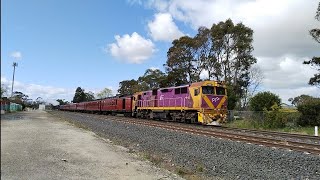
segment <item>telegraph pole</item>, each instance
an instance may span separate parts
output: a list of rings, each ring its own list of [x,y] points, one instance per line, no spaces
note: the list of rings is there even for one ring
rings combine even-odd
[[[13,77],[12,84],[11,97],[13,96],[13,92],[14,80],[15,73],[15,69],[18,65],[18,63],[14,62],[13,63],[13,68],[14,66],[13,73]]]

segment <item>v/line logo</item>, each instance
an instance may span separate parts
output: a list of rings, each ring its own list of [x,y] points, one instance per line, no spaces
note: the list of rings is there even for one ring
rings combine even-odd
[[[212,102],[216,102],[220,100],[220,98],[218,97],[213,97],[212,100]]]

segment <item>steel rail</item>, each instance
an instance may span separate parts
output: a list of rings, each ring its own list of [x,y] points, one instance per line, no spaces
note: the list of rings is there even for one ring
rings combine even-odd
[[[298,134],[291,133],[279,132],[274,131],[258,130],[251,129],[239,128],[223,127],[219,127],[219,128],[228,130],[233,131],[248,133],[254,133],[266,135],[272,135],[270,136],[277,135],[275,136],[285,137],[301,139],[306,140],[312,140],[319,141],[315,143],[319,144],[320,140],[320,137],[308,135]]]
[[[178,126],[182,124],[174,123],[170,123],[170,125],[161,121],[147,121],[139,119],[133,118],[114,116],[106,116],[104,117],[100,115],[94,115],[98,117],[98,119],[105,120],[119,121],[130,124],[141,125],[152,127],[156,127],[165,129],[170,130],[184,132],[212,137],[227,139],[260,145],[277,148],[275,147],[286,149],[315,154],[320,155],[320,144],[312,144],[287,140],[282,140],[266,137],[255,136],[251,134],[241,134],[233,132],[221,131],[214,131],[211,127],[210,129],[204,128],[195,128],[184,126]],[[88,114],[86,114],[89,118]]]

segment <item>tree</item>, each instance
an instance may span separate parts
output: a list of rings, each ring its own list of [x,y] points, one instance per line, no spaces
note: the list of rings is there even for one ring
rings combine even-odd
[[[95,100],[94,93],[90,91],[86,93],[85,91],[85,97],[84,101],[91,101]]]
[[[70,103],[67,101],[64,100],[66,99],[59,99],[55,100],[60,104],[58,105],[64,105]]]
[[[260,92],[251,98],[249,102],[251,110],[256,111],[265,111],[263,110],[271,111],[273,106],[277,105],[276,106],[280,107],[281,103],[281,99],[276,95],[270,92]]]
[[[228,85],[232,87],[234,92],[236,95],[236,102],[244,95],[244,89],[248,87],[250,76],[249,78],[250,70],[251,66],[256,62],[256,58],[252,54],[253,48],[252,44],[253,40],[253,30],[239,22],[236,26],[233,24],[232,20],[228,19],[227,21],[214,24],[211,28],[211,38],[212,44],[211,51],[211,55],[209,59],[208,65],[206,66],[210,76],[209,78],[213,77],[217,80],[224,80]]]
[[[296,107],[300,105],[305,104],[310,101],[314,99],[314,97],[307,95],[303,95],[305,94],[298,96],[297,97],[288,99],[288,102],[289,100],[292,104],[292,105],[296,106]]]
[[[241,98],[246,95],[245,89],[249,87],[250,83],[250,69],[255,62],[256,64],[256,58],[252,56],[253,48],[252,44],[253,40],[253,30],[241,23],[235,24],[229,19],[224,22],[212,25],[211,29],[200,27],[196,36],[192,38],[187,36],[182,37],[178,40],[174,40],[167,54],[168,59],[164,65],[168,75],[167,78],[172,80],[174,85],[179,85],[199,81],[201,72],[208,71],[209,79],[213,79],[219,81],[225,81],[230,88],[228,90],[228,94],[233,94],[234,96],[228,99],[229,105],[228,109],[233,109],[237,102],[239,103]]]
[[[138,79],[138,83],[142,91],[143,90],[147,90],[156,89],[162,87],[163,87],[165,79],[166,79],[166,75],[161,70],[157,69],[147,69],[143,76],[139,77]]]
[[[85,95],[84,89],[83,89],[80,87],[78,87],[75,92],[75,94],[72,102],[75,103],[84,102],[86,99],[86,93]]]
[[[320,57],[313,57],[312,59],[308,61],[304,61],[303,64],[307,64],[314,68],[319,72],[315,74],[314,75],[314,76],[310,78],[309,83],[309,84],[320,88]],[[320,29],[316,28],[311,30],[310,29],[310,34],[314,39],[316,42],[320,43]],[[320,2],[319,2],[315,18],[316,20],[320,21]]]
[[[194,38],[194,48],[195,50],[194,57],[196,61],[195,60],[196,63],[195,68],[197,76],[201,76],[200,75],[202,71],[207,70],[208,74],[209,74],[208,79],[210,79],[210,71],[205,67],[207,67],[211,65],[209,64],[212,53],[211,49],[213,45],[211,39],[211,34],[210,29],[209,29],[205,27],[200,27],[197,34]]]
[[[128,95],[136,93],[134,92],[139,92],[140,90],[139,86],[138,81],[137,81],[133,79],[131,80],[125,80],[120,82],[119,85],[118,93],[121,95]]]
[[[170,47],[167,53],[167,59],[168,57],[166,64],[164,64],[166,70],[168,74],[172,72],[176,75],[178,75],[177,78],[178,79],[185,83],[190,83],[194,82],[199,81],[200,77],[199,78],[200,72],[196,70],[200,68],[197,67],[197,59],[194,58],[194,54],[196,51],[196,46],[195,42],[193,38],[186,36],[182,37],[172,42],[172,47]],[[177,85],[177,81],[173,83]]]
[[[183,69],[172,69],[170,70],[166,69],[167,73],[167,75],[163,82],[162,83],[162,87],[178,86],[181,85],[186,84],[188,83],[187,76],[183,75],[185,74]]]
[[[16,91],[14,92],[13,93],[11,99],[11,101],[15,103],[20,104],[22,105],[22,109],[24,109],[27,105],[28,107],[28,103],[30,99],[29,100],[29,96],[21,92],[17,91]]]
[[[298,111],[301,112],[302,115],[300,117],[298,121],[298,124],[302,126],[306,126],[310,125],[315,126],[320,124],[320,98],[316,98],[312,97],[307,100],[308,101],[303,102],[297,106]]]
[[[104,88],[103,90],[98,93],[97,92],[97,96],[99,99],[103,99],[104,98],[113,96],[112,90],[108,88]]]
[[[5,97],[6,96],[8,91],[8,87],[4,84],[1,84],[1,94],[0,98]]]
[[[21,92],[17,91],[15,91],[14,93],[13,91],[12,99],[15,100],[22,102],[21,103],[26,101],[27,100],[29,96]]]
[[[35,102],[38,104],[43,104],[44,102],[45,101],[41,98],[43,97],[37,97]]]
[[[247,87],[244,87],[244,92],[243,96],[241,100],[241,107],[242,109],[246,109],[247,108],[249,104],[249,100],[255,93],[261,84],[263,79],[263,75],[261,69],[256,66],[254,66],[250,68],[250,71],[248,85]]]

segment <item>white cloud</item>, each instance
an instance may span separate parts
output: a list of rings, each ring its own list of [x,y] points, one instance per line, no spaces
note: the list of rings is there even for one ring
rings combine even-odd
[[[143,5],[142,4],[142,0],[127,0],[128,3],[132,5],[135,4]]]
[[[91,89],[89,90],[85,89],[86,92],[90,91],[94,93],[96,99],[98,99],[97,94],[106,88],[110,89],[112,92],[113,96],[114,96],[118,93],[116,88],[112,86],[106,86],[108,87],[100,88]]]
[[[204,79],[208,79],[209,75],[209,74],[207,70],[202,70],[202,72],[200,74],[200,78],[204,80]]]
[[[148,69],[154,70],[152,71],[159,70],[161,69],[157,67],[151,67]]]
[[[11,53],[10,56],[11,57],[15,59],[16,60],[20,60],[22,57],[22,53],[18,51],[15,51]]]
[[[320,97],[320,92],[318,88],[308,85],[309,80],[316,72],[316,70],[312,69],[308,66],[302,64],[302,61],[309,58],[304,58],[296,57],[289,55],[285,55],[280,57],[258,57],[257,66],[262,70],[264,78],[262,84],[263,90],[272,92],[278,94],[281,98],[283,102],[288,103],[288,99],[292,97],[296,97],[302,94],[310,95],[316,97]]]
[[[35,84],[28,84],[17,81],[14,81],[14,91],[18,91],[30,96],[28,97],[34,100],[38,97],[42,97],[45,101],[47,101],[51,102],[56,99],[65,99],[69,101],[71,101],[73,97],[75,90],[76,89],[57,88],[59,87],[46,86]],[[7,79],[6,77],[1,76],[1,83],[8,87],[8,95],[11,95],[11,85],[12,81]]]
[[[111,53],[111,55],[118,59],[122,60],[128,63],[140,64],[142,63],[149,58],[150,58],[155,51],[155,46],[150,39],[146,39],[139,35],[138,33],[134,32],[131,36],[127,34],[123,35],[122,37],[118,35],[115,36],[116,42],[116,43],[109,44],[107,49],[106,50],[106,51]]]
[[[311,29],[319,26],[319,22],[314,19],[315,14],[318,3],[317,1],[311,1],[307,3],[301,0],[269,0],[249,1],[227,0],[216,0],[212,1],[204,0],[193,1],[175,0],[162,0],[158,1],[154,0],[150,0],[148,4],[159,12],[164,13],[169,13],[175,19],[191,25],[195,30],[201,26],[211,27],[213,23],[217,23],[226,19],[231,18],[235,23],[242,22],[254,30],[254,53],[258,56],[280,56],[287,53],[296,54],[303,56],[308,56],[309,54],[320,55],[319,46],[311,37],[308,32]]]
[[[155,41],[168,41],[170,42],[184,35],[178,28],[174,22],[172,18],[171,14],[167,13],[157,13],[159,14],[155,14],[155,19],[152,21],[148,23],[148,26],[150,34]]]
[[[257,64],[263,72],[264,77],[263,81],[263,85],[267,88],[274,89],[288,88],[292,89],[293,88],[297,88],[306,87],[310,77],[312,77],[316,72],[316,70],[312,69],[308,66],[301,63],[308,58],[301,58],[288,55],[279,57],[275,58],[273,57],[269,58],[263,57],[258,57],[258,62]]]
[[[156,13],[169,13],[175,21],[181,21],[190,26],[195,30],[201,26],[211,27],[213,23],[224,21],[229,18],[235,23],[241,22],[245,25],[251,28],[254,32],[253,36],[254,56],[258,57],[258,65],[262,71],[265,78],[262,85],[264,90],[271,91],[279,94],[284,101],[291,97],[295,97],[302,94],[307,94],[320,97],[319,89],[308,85],[309,78],[313,76],[316,72],[308,66],[301,63],[305,60],[315,56],[320,56],[319,44],[315,42],[309,34],[309,30],[314,28],[319,27],[319,22],[314,18],[319,1],[311,1],[307,3],[302,0],[249,0],[245,1],[231,0],[200,0],[196,1],[174,0],[150,0],[146,3],[147,7],[155,9]],[[205,78],[205,71],[200,75]]]
[[[293,98],[299,96],[303,94],[309,95],[311,96],[320,98],[320,93],[318,88],[313,86],[307,86],[305,87],[298,87],[289,89],[285,88],[278,89],[268,89],[268,91],[270,91],[278,95],[281,99],[283,103],[291,104],[288,100],[289,98]]]

